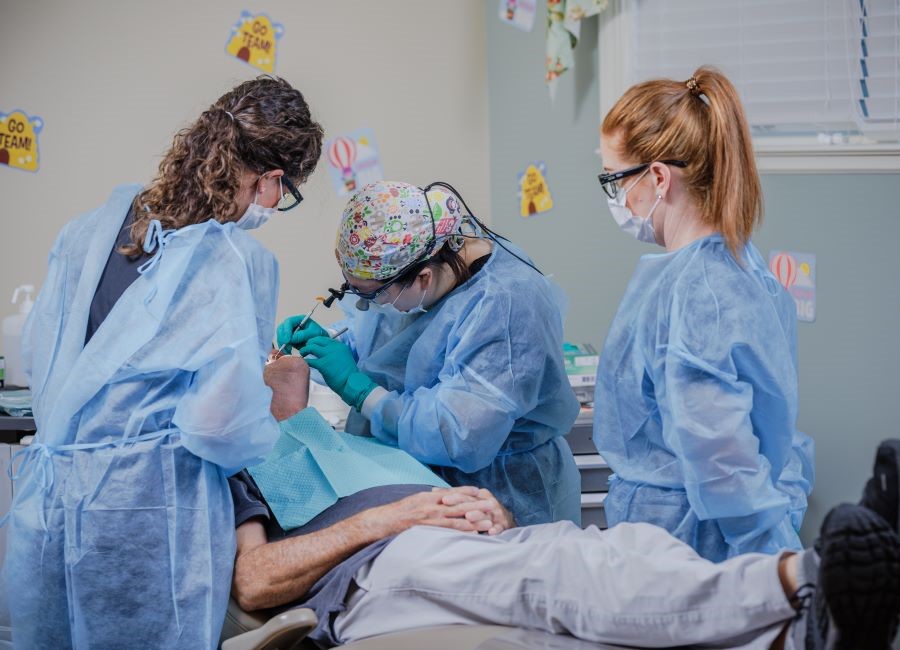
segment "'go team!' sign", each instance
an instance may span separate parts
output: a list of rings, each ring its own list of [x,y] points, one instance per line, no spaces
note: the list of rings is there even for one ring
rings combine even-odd
[[[283,35],[284,29],[282,25],[271,21],[266,14],[253,14],[248,11],[243,11],[239,20],[232,28],[226,47],[226,52],[231,55],[266,73],[273,73],[275,68],[276,42]]]
[[[38,117],[30,117],[21,110],[15,110],[9,113],[0,112],[0,163],[8,166],[33,172],[38,170],[38,144],[37,137],[43,126],[43,120]]]

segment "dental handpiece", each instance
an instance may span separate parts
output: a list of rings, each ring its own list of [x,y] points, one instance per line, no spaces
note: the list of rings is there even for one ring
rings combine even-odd
[[[337,331],[332,334],[330,334],[330,338],[335,339],[336,339],[348,331],[349,328],[350,327],[346,326],[341,329]]]

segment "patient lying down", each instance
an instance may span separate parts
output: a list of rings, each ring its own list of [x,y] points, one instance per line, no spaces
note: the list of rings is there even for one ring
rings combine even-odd
[[[379,484],[342,497],[332,484],[334,502],[303,524],[286,531],[249,472],[243,471],[229,479],[235,506],[238,547],[232,593],[244,610],[277,609],[305,606],[315,609],[320,624],[310,637],[322,648],[414,627],[450,624],[501,624],[572,635],[591,641],[648,647],[700,644],[768,648],[822,647],[838,638],[844,648],[886,648],[895,632],[900,600],[900,536],[882,514],[862,506],[841,505],[830,512],[823,525],[818,550],[770,556],[752,553],[713,565],[663,530],[647,524],[621,524],[609,530],[580,529],[569,521],[517,528],[507,510],[491,493],[477,486],[440,488],[424,484]],[[298,448],[306,432],[319,433],[316,411],[307,409],[309,370],[302,358],[283,357],[266,366],[264,378],[273,391],[272,410],[290,444],[279,444],[281,468],[292,467],[292,458],[307,458],[304,470],[320,482],[318,467],[308,457],[335,455]],[[322,486],[305,484],[303,476],[291,476],[288,489],[275,489],[283,513],[322,497]],[[345,474],[360,473],[359,453],[347,448]],[[862,577],[870,587],[865,594],[849,591]]]

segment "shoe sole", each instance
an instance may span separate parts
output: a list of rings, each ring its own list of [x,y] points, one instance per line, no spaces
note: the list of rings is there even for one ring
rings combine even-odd
[[[889,523],[893,524],[895,532],[900,533],[900,440],[894,439],[889,439],[881,442],[876,453],[872,476],[867,481],[860,504],[884,517]]]
[[[837,648],[849,650],[886,650],[896,634],[900,605],[900,537],[883,518],[864,507],[845,504],[832,509],[823,524],[818,549],[820,557],[819,586],[830,614],[838,633]]]
[[[900,440],[888,440],[881,443],[881,447],[891,449],[893,452],[893,456],[895,463],[895,476],[900,483]],[[900,534],[900,495],[898,493],[896,501],[896,520],[898,524],[896,531]],[[886,483],[886,477],[879,477],[879,480]]]

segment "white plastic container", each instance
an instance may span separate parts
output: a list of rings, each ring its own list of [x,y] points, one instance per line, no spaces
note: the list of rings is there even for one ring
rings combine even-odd
[[[12,304],[18,304],[18,313],[3,319],[2,324],[2,353],[5,358],[5,384],[24,387],[28,386],[28,381],[24,371],[22,352],[22,335],[26,319],[33,306],[34,302],[32,297],[35,290],[34,285],[22,285],[15,289],[12,299]],[[24,298],[19,301],[20,293]]]
[[[341,399],[339,395],[326,386],[318,384],[314,381],[310,381],[310,388],[308,406],[316,408],[326,421],[338,430],[343,430],[345,424],[350,410],[350,407]]]

